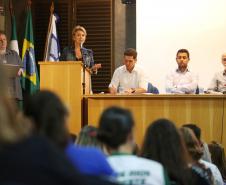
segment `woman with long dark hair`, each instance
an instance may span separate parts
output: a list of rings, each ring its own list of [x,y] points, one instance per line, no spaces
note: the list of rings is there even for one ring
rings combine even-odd
[[[194,133],[191,129],[186,127],[182,127],[181,129],[180,127],[180,132],[185,143],[188,151],[192,159],[191,163],[190,164],[192,169],[208,182],[210,184],[222,185],[223,184],[223,180],[221,178],[222,183],[218,181],[218,180],[214,174],[213,172],[215,172],[213,169],[212,171],[210,166],[206,166],[209,164],[207,162],[201,161],[201,158],[203,154],[203,151],[199,143],[199,142]],[[220,172],[219,173],[220,175]]]
[[[226,184],[226,164],[225,151],[223,146],[215,141],[212,141],[209,145],[208,143],[209,150],[211,154],[211,158],[214,165],[215,164],[217,166],[220,171],[221,174],[224,181],[224,184]]]
[[[62,101],[55,93],[45,90],[43,90],[32,96],[26,105],[24,111],[26,116],[33,120],[34,128],[34,134],[40,135],[46,138],[61,150],[65,153],[71,164],[83,174],[108,177],[116,175],[108,163],[104,154],[100,150],[96,148],[86,147],[76,147],[70,140],[69,130],[67,124],[69,113],[67,109]]]
[[[207,183],[202,183],[202,178],[200,183],[199,177],[189,168],[188,163],[191,162],[184,143],[174,123],[169,120],[165,119],[159,119],[150,124],[146,132],[146,133],[142,149],[141,156],[150,159],[155,160],[159,162],[164,166],[168,173],[171,183],[171,184],[180,185],[203,184],[209,184]]]
[[[146,158],[158,161],[165,167],[169,175],[171,182],[174,182],[176,184],[189,184],[187,181],[187,174],[188,170],[187,163],[187,158],[188,156],[183,142],[182,141],[177,129],[174,124],[174,123],[166,119],[160,119],[153,122],[147,129],[145,137],[141,155]]]

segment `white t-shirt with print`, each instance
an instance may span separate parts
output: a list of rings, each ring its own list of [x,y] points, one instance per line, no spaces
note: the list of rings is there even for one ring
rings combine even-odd
[[[117,180],[121,183],[127,185],[162,185],[169,184],[168,179],[165,175],[163,166],[159,163],[155,161],[143,158],[127,154],[129,155],[113,155],[109,157],[108,156],[108,161],[114,170],[117,174]]]

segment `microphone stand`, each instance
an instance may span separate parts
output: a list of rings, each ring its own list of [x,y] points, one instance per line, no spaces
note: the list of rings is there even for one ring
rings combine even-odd
[[[83,62],[82,60],[83,71],[83,75],[82,79],[83,77],[82,81],[83,80],[82,84],[83,92],[83,96],[85,95],[86,83],[86,75],[85,77],[86,69],[87,65],[85,60],[83,56],[82,42],[81,45],[81,51]],[[81,122],[82,120],[82,128],[87,124],[88,120],[85,118],[87,117],[86,114],[87,114],[86,107],[86,101],[84,97],[82,99],[82,116],[83,114],[82,118]]]
[[[83,63],[83,81],[82,85],[83,89],[83,95],[85,95],[85,90],[86,86],[85,79],[86,81],[85,75],[86,69],[86,65],[87,64]]]
[[[85,76],[85,72],[87,65],[86,66],[86,61],[84,60],[82,47],[83,47],[81,42],[81,51],[83,62],[83,81],[82,85],[83,89],[83,95],[85,95],[86,81],[84,80],[86,80]]]

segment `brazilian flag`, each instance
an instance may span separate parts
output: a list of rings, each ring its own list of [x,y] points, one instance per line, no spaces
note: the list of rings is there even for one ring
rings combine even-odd
[[[22,81],[22,86],[26,93],[32,94],[39,90],[40,85],[39,82],[39,78],[38,74],[37,69],[35,58],[34,46],[33,31],[32,20],[32,16],[30,6],[29,6],[27,11],[26,28],[25,33],[25,37],[23,42],[22,55],[22,60],[24,69]]]

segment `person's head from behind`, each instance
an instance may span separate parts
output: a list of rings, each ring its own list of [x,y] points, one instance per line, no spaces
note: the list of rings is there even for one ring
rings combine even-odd
[[[188,151],[190,155],[193,160],[193,161],[197,162],[200,158],[201,160],[202,154],[203,156],[203,151],[199,143],[199,142],[194,133],[190,128],[185,127],[181,127],[180,130],[180,132],[185,143]]]
[[[169,120],[165,119],[158,119],[150,124],[147,129],[146,132],[142,149],[141,155],[146,158],[154,160],[160,162],[167,170],[170,176],[176,176],[181,172],[177,172],[183,169],[184,169],[187,164],[188,159],[187,156],[187,152],[184,144],[177,129],[174,124],[174,123]]]
[[[98,129],[96,127],[88,125],[87,125],[83,127],[78,136],[76,142],[76,144],[83,146],[89,146],[100,147],[101,149],[101,144],[97,138]]]
[[[87,34],[86,29],[83,27],[79,25],[77,26],[75,26],[72,31],[72,38],[73,42],[77,43],[77,44],[81,45],[85,42]]]
[[[129,110],[117,107],[111,107],[109,108],[105,109],[100,118],[98,132],[98,139],[105,144],[111,154],[111,151],[119,151],[121,146],[124,145],[128,152],[132,153],[132,152],[134,148],[134,142],[133,133],[134,121],[133,117],[130,111]]]
[[[222,63],[225,69],[226,69],[226,53],[224,53],[221,58]]]
[[[68,115],[69,115],[68,111],[61,100],[57,95],[52,92],[45,90],[37,93],[30,97],[26,104],[25,103],[24,111],[25,115],[30,118],[33,122],[35,127],[34,132],[35,133],[44,136],[61,148],[64,148],[67,144],[70,136],[68,131],[67,124]]]
[[[124,53],[124,60],[123,62],[126,67],[126,69],[130,72],[134,69],[137,59],[137,52],[136,50],[132,48],[129,48],[125,50]]]
[[[176,60],[178,65],[178,69],[182,72],[183,72],[187,69],[188,63],[190,59],[190,55],[188,50],[186,49],[180,49],[179,51],[178,49],[176,56]]]
[[[2,51],[3,52],[4,51],[5,52],[7,45],[7,38],[5,33],[1,31],[0,32],[0,53]]]
[[[5,97],[0,96],[0,143],[3,144],[8,144],[15,143],[19,141],[24,138],[28,137],[30,134],[31,129],[31,125],[30,123],[17,108],[17,107],[13,101],[12,103],[12,100]]]
[[[197,125],[192,123],[187,123],[189,124],[184,124],[182,127],[190,128],[193,132],[200,143],[201,145],[201,130]]]
[[[219,169],[224,180],[225,179],[226,181],[226,163],[225,152],[223,146],[215,141],[212,141],[209,145],[208,143],[209,150],[211,154],[211,157],[212,161]]]

